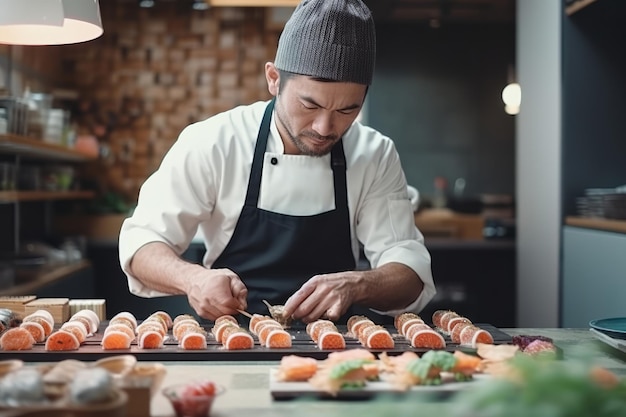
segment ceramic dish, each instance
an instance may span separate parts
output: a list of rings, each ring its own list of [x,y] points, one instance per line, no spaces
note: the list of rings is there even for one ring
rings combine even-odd
[[[594,337],[603,342],[623,352],[626,352],[626,341],[623,339],[616,339],[609,336],[605,333],[601,331],[596,330],[592,328],[590,331]]]
[[[622,339],[626,339],[626,317],[614,317],[612,318],[608,318],[593,320],[589,322],[590,327],[594,329],[605,333],[614,338]]]

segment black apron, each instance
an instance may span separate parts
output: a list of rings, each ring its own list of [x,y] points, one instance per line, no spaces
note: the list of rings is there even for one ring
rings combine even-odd
[[[267,307],[262,303],[263,298],[273,304],[282,304],[312,276],[319,274],[355,270],[355,261],[351,247],[350,221],[347,196],[345,156],[341,139],[331,150],[331,159],[334,181],[335,209],[312,216],[293,216],[266,211],[257,207],[265,152],[270,130],[270,123],[274,104],[273,99],[266,108],[258,134],[245,202],[231,239],[223,251],[213,264],[212,268],[227,268],[235,272],[248,288],[248,312],[269,315]]]

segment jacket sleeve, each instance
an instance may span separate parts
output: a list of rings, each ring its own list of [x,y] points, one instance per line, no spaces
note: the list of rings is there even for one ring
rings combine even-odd
[[[127,277],[130,292],[136,295],[147,297],[161,296],[165,294],[149,289],[129,273],[129,264],[138,249],[150,242],[163,242],[180,255],[186,250],[197,231],[198,225],[204,216],[210,215],[213,207],[215,186],[209,181],[211,164],[203,158],[204,153],[198,150],[204,145],[202,136],[197,126],[191,125],[184,130],[164,158],[160,166],[143,184],[140,191],[137,205],[132,215],[123,222],[119,237],[119,256],[120,264]]]
[[[368,170],[363,194],[357,215],[357,236],[364,246],[364,252],[372,267],[375,268],[388,263],[395,262],[403,264],[414,270],[421,279],[424,285],[422,292],[415,295],[415,301],[404,309],[379,313],[390,315],[395,315],[405,311],[420,312],[436,294],[432,275],[430,255],[424,244],[424,237],[415,225],[414,214],[399,156],[391,140],[386,140],[374,159],[374,163]]]

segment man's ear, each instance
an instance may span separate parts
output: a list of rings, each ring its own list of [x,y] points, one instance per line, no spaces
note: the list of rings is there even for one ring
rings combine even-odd
[[[265,73],[266,79],[268,86],[268,90],[272,96],[278,96],[280,78],[278,70],[272,62],[267,62],[265,65]]]

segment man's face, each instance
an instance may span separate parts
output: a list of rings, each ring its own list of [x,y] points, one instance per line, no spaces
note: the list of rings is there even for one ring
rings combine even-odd
[[[365,85],[350,83],[329,82],[319,81],[306,76],[292,76],[282,87],[279,79],[275,108],[277,119],[277,125],[285,147],[285,154],[300,154],[312,156],[322,156],[328,154],[355,120],[361,110],[367,89]]]

